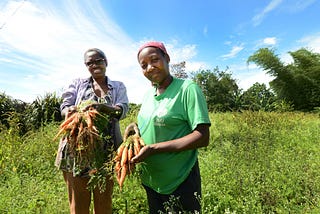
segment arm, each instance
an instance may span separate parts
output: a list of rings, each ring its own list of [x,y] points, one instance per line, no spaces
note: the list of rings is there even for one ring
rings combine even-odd
[[[120,119],[119,118],[121,117],[122,113],[123,112],[122,107],[116,105],[114,106],[109,105],[100,103],[97,103],[89,105],[84,109],[84,111],[90,108],[91,107],[95,108],[98,112],[104,113],[112,117]]]
[[[183,137],[176,139],[159,143],[148,145],[142,148],[139,154],[132,159],[132,162],[135,163],[143,161],[145,158],[151,155],[166,152],[177,152],[186,150],[195,149],[208,146],[209,142],[210,135],[209,128],[210,124],[199,124],[191,133]]]
[[[121,108],[121,113],[119,117],[117,117],[119,120],[125,118],[127,113],[129,109],[129,101],[127,95],[127,91],[125,85],[120,81],[111,81],[110,79],[110,84],[112,84],[115,90],[112,91],[113,105],[111,106]]]
[[[60,107],[60,109],[62,117],[66,118],[76,111],[76,107],[75,105],[76,99],[78,92],[79,85],[80,81],[79,79],[76,79],[66,88],[62,94],[62,99],[63,101]]]
[[[63,116],[65,119],[72,115],[75,111],[76,112],[77,109],[76,106],[68,106],[70,107],[65,106],[61,111],[62,118]]]

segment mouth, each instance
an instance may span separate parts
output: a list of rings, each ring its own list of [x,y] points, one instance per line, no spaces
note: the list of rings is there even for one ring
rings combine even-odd
[[[98,74],[103,73],[103,70],[99,68],[95,68],[94,70],[93,68],[91,72],[95,74]]]

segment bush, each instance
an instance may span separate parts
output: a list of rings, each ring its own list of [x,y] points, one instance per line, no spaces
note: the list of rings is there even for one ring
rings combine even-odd
[[[212,125],[210,129],[211,133],[210,146],[199,150],[199,161],[202,178],[202,202],[203,213],[320,213],[320,170],[320,146],[319,142],[320,136],[319,130],[320,122],[318,114],[249,112],[239,113],[210,113]],[[51,141],[58,130],[58,124],[50,123],[40,129],[21,136],[15,131],[13,124],[9,129],[3,128],[0,134],[0,166],[0,213],[69,213],[67,191],[61,173],[55,168],[54,163],[58,142]],[[116,182],[114,190],[113,201],[114,213],[147,213],[148,207],[145,193],[136,175],[127,177],[121,192]],[[136,122],[136,115],[130,115],[120,123],[122,131],[131,122]]]

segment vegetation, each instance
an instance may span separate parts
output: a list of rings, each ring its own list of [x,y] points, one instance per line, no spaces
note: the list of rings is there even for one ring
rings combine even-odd
[[[293,63],[287,65],[280,61],[279,57],[275,55],[274,51],[266,48],[262,48],[248,58],[248,62],[253,62],[264,69],[269,74],[276,78],[269,83],[271,87],[277,95],[280,100],[285,100],[293,104],[294,108],[297,110],[305,110],[309,111],[320,106],[320,53],[314,53],[304,48],[298,50],[294,52],[289,52],[293,59]]]
[[[229,111],[234,109],[238,109],[238,99],[240,91],[236,83],[236,80],[232,78],[231,74],[228,70],[224,71],[220,71],[217,66],[213,71],[205,70],[199,71],[193,74],[193,79],[202,89],[206,97],[208,105],[210,111]]]
[[[320,213],[320,193],[320,155],[319,132],[320,122],[318,114],[295,113],[257,112],[246,111],[241,113],[210,113],[212,124],[210,128],[211,136],[209,147],[200,150],[199,160],[203,184],[202,205],[204,213]],[[67,191],[61,173],[55,168],[54,162],[58,141],[51,141],[59,128],[59,124],[50,123],[37,131],[21,136],[16,131],[20,127],[3,128],[0,134],[0,166],[0,213],[68,213]],[[115,181],[114,198],[114,213],[147,213],[147,205],[145,193],[137,177],[133,174],[126,179],[121,192]],[[135,121],[135,115],[129,115],[121,125],[122,131],[130,122]]]
[[[240,90],[229,70],[222,71],[217,67],[213,70],[201,70],[192,74],[192,79],[200,85],[207,99],[212,124],[210,128],[211,136],[209,147],[199,150],[199,160],[203,183],[202,202],[203,213],[320,213],[320,146],[319,142],[320,136],[320,55],[304,49],[290,53],[294,60],[292,64],[284,65],[272,50],[263,48],[254,53],[247,61],[256,63],[275,78],[270,84],[270,89],[264,84],[256,83],[245,91]],[[3,93],[0,96],[0,172],[0,213],[69,213],[66,187],[61,174],[54,165],[58,142],[53,139],[58,130],[61,119],[59,107],[62,99],[53,94],[47,94],[43,97],[39,97],[30,104],[12,98]],[[147,203],[145,193],[137,176],[133,173],[125,180],[121,192],[116,182],[113,197],[114,213],[147,213]],[[130,103],[130,115],[120,123],[123,132],[129,123],[135,122],[140,105]],[[188,78],[185,69],[185,61],[171,66],[174,75],[180,78]]]

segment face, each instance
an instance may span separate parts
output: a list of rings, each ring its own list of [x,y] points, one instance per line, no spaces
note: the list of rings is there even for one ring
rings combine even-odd
[[[93,78],[100,78],[105,77],[106,68],[107,64],[106,60],[97,52],[95,51],[89,51],[91,52],[87,52],[85,56],[85,64],[88,70]]]
[[[144,76],[148,79],[153,83],[155,83],[161,85],[164,81],[170,74],[169,71],[169,57],[165,54],[162,53],[158,48],[152,47],[147,47],[142,50],[141,51],[138,56],[138,60],[143,72]]]

